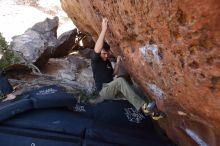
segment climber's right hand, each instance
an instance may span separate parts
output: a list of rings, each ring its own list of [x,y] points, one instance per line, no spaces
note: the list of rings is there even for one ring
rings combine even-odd
[[[102,19],[102,31],[106,31],[105,32],[107,31],[108,23],[108,19],[106,17]]]

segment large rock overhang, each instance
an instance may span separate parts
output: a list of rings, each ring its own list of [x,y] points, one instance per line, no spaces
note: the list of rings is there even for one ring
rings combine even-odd
[[[175,0],[144,0],[123,0],[125,1],[117,0],[61,0],[62,6],[74,23],[81,31],[90,33],[96,41],[101,29],[101,21],[102,17],[107,17],[109,21],[109,28],[106,36],[106,40],[110,45],[112,50],[115,55],[120,55],[125,57],[125,64],[127,69],[134,79],[146,93],[150,94],[152,98],[156,99],[158,108],[163,111],[168,115],[166,119],[159,121],[160,125],[165,129],[169,137],[175,141],[180,145],[195,145],[196,143],[200,145],[217,145],[220,141],[218,137],[220,136],[220,52],[220,4],[218,0],[193,0],[189,1]]]

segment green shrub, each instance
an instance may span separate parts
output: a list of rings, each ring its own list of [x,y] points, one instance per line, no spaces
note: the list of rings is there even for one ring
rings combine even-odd
[[[0,59],[0,68],[6,68],[8,66],[16,63],[19,62],[19,58],[13,51],[9,49],[9,46],[7,42],[4,37],[3,37],[1,33],[0,34],[0,56],[3,56]]]

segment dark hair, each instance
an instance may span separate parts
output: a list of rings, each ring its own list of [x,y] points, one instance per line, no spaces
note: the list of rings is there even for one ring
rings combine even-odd
[[[103,48],[102,49],[108,52],[110,50],[110,46],[105,42],[103,44]]]

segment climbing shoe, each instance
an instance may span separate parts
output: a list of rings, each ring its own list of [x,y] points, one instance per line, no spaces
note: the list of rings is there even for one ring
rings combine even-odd
[[[151,116],[153,120],[158,120],[166,117],[165,113],[161,112],[162,111],[156,111],[158,112],[153,112],[152,111]]]
[[[146,116],[150,114],[152,111],[156,104],[156,102],[154,101],[149,102],[148,104],[146,103],[141,107],[142,111]]]

